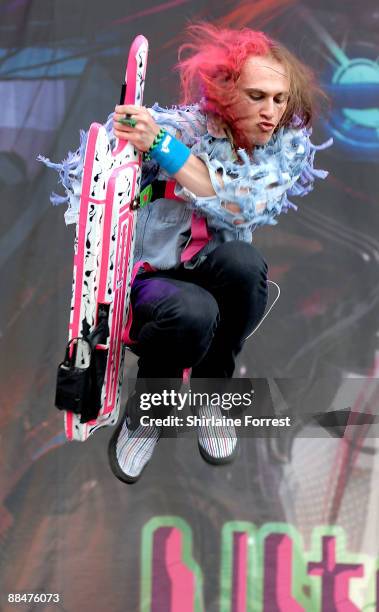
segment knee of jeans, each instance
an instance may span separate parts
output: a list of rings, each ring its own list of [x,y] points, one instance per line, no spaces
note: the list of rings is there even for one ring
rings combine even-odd
[[[186,342],[192,345],[198,345],[210,342],[213,337],[219,321],[219,311],[217,303],[213,296],[207,292],[206,293],[198,287],[197,290],[192,297],[188,295],[182,300],[176,314],[176,323],[179,334]]]

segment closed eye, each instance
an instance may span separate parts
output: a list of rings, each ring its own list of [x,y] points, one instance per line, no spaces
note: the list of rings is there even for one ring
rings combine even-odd
[[[250,93],[249,96],[252,100],[256,101],[264,99],[264,94],[258,93]],[[283,104],[287,102],[287,98],[284,96],[279,96],[274,98],[274,102],[277,104]]]

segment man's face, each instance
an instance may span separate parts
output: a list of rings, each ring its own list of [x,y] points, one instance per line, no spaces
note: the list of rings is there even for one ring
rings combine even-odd
[[[239,99],[234,105],[233,111],[237,117],[236,127],[241,130],[252,145],[263,145],[268,142],[285,111],[287,106],[289,93],[289,80],[282,64],[270,57],[264,57],[253,56],[248,58],[243,67],[237,85],[239,93]]]

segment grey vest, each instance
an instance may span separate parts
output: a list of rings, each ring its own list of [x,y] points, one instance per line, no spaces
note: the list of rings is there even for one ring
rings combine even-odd
[[[160,198],[150,203],[138,212],[134,258],[134,262],[141,261],[146,261],[159,270],[165,270],[179,267],[181,253],[189,241],[191,224],[192,210],[185,202]],[[194,268],[213,250],[220,244],[233,240],[240,240],[252,243],[252,231],[245,228],[240,230],[232,228],[229,230],[212,228],[212,222],[208,220],[208,225],[212,238],[204,248],[189,261],[185,263],[185,268]]]

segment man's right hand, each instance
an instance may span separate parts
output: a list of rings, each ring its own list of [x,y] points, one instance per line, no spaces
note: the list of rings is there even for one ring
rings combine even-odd
[[[147,152],[153,143],[156,136],[159,132],[160,128],[145,107],[133,105],[116,105],[113,120],[113,130],[116,137],[122,140],[127,140],[137,148],[140,152]],[[127,115],[136,122],[135,127],[132,127],[119,122],[120,119],[125,119]]]

